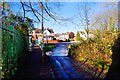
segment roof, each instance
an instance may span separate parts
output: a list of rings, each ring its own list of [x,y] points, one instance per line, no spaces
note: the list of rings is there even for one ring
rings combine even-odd
[[[42,30],[38,28],[35,28],[35,33],[40,33]]]
[[[47,28],[47,29],[50,33],[54,33],[53,29]]]
[[[85,34],[85,31],[80,31],[81,34]]]

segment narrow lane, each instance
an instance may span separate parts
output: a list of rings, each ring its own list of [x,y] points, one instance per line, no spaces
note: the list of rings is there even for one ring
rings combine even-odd
[[[78,73],[76,69],[71,65],[74,64],[70,62],[69,59],[65,59],[68,57],[63,57],[59,56],[61,57],[56,56],[58,57],[52,56],[50,58],[53,68],[55,75],[56,78],[60,78],[68,80],[68,79],[71,80],[73,79],[78,80],[84,80],[84,76],[83,75]]]
[[[57,78],[61,78],[69,80],[68,79],[70,80],[73,79],[80,80],[84,80],[85,79],[83,75],[78,73],[76,69],[72,66],[73,62],[72,61],[68,56],[68,51],[67,47],[72,43],[60,43],[56,45],[58,46],[53,50],[54,51],[49,53],[51,63],[55,74],[56,79]]]
[[[64,80],[86,80],[86,71],[84,74],[84,71],[79,73],[78,71],[79,70],[74,67],[76,67],[75,64],[76,64],[75,61],[67,56],[68,55],[68,51],[67,49],[68,45],[72,44],[70,43],[59,43],[53,51],[54,52],[51,52],[49,56],[45,56],[44,61],[45,61],[43,65],[42,60],[42,56],[41,51],[39,47],[40,46],[35,46],[33,52],[29,54],[29,57],[26,62],[26,66],[20,73],[20,74],[17,79],[34,80],[39,80],[37,79],[42,80],[44,79],[61,80],[59,79]]]
[[[71,64],[73,64],[71,62],[64,57],[57,57],[57,59],[62,65],[62,66],[68,75],[72,78],[83,78],[83,76],[78,73]]]
[[[66,42],[62,42],[57,44],[56,43],[56,48],[54,48],[52,52],[47,52],[46,55],[51,56],[68,56],[68,46],[74,43]]]
[[[54,74],[56,79],[63,79],[70,80],[70,78],[66,72],[65,71],[61,64],[57,59],[56,61],[56,57],[50,57],[51,63],[53,68]]]

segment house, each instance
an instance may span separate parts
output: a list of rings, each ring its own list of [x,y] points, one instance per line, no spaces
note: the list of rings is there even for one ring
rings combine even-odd
[[[92,38],[94,38],[94,36],[91,32],[87,35],[86,31],[79,31],[80,35],[81,38],[85,40],[87,40],[87,37]]]
[[[74,41],[75,34],[72,32],[70,32],[69,35],[69,40]]]
[[[42,35],[42,30],[38,28],[36,28],[32,31],[33,32],[28,35],[33,36],[35,36],[38,41],[38,43],[42,42],[43,38],[44,39],[44,43],[58,43],[59,41],[60,40],[55,40],[55,37],[53,29],[48,28],[44,29],[44,33]]]
[[[37,36],[37,39],[38,37],[41,41],[43,36],[44,34],[44,40],[53,40],[54,38],[54,33],[53,29],[48,28],[44,29],[44,33],[42,35],[42,30],[38,28],[35,28],[32,32],[32,33],[28,35],[32,36],[30,35]]]
[[[69,39],[69,32],[64,33],[60,34],[59,35],[59,40],[66,41]]]
[[[56,39],[57,42],[61,40],[62,41],[69,41],[67,40],[72,39],[73,40],[75,36],[73,32],[69,32],[58,34],[54,34],[54,33],[53,29],[48,28],[44,29],[44,33],[42,35],[42,30],[38,28],[36,28],[31,32],[33,33],[28,35],[34,35],[38,40],[38,42],[42,41],[43,38],[44,40],[44,42],[47,43],[53,41],[55,41]]]
[[[65,32],[67,33],[55,34],[54,33],[54,38],[58,39],[56,40],[68,41],[70,39],[74,39],[75,35],[73,32]]]
[[[54,34],[54,38],[57,40],[59,40],[59,35],[61,34]]]
[[[53,29],[47,28],[46,30],[45,28],[44,35],[44,40],[54,40],[54,33]]]

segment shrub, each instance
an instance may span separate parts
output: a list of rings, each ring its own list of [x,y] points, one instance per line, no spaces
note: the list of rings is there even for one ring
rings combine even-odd
[[[103,70],[100,70],[105,73],[107,73],[108,70],[110,65],[111,65],[112,61],[111,57],[112,55],[112,47],[114,44],[114,43],[118,36],[117,37],[118,32],[116,31],[110,32],[112,31],[99,31],[94,38],[95,39],[89,39],[89,41],[87,40],[81,41],[83,42],[79,44],[75,44],[71,46],[69,50],[69,54],[72,55],[73,58],[77,60],[85,62],[83,61],[87,60],[86,64],[87,63],[90,64],[90,65],[99,69],[99,68]]]
[[[45,44],[45,49],[44,47],[45,52],[52,51],[55,47],[55,45],[53,44]]]

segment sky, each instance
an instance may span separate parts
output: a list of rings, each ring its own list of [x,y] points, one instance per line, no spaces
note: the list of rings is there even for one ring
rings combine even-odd
[[[120,0],[30,0],[33,2],[43,1],[56,2],[87,2],[85,1],[90,2],[94,2],[92,1],[97,2],[114,2],[118,1],[116,2],[120,1]],[[19,0],[6,0],[4,1],[11,2],[19,2]],[[29,2],[29,0],[23,0],[21,1],[28,2]],[[1,1],[3,0],[0,0]]]
[[[74,24],[70,22],[64,22],[63,20],[62,24],[57,24],[56,22],[52,21],[45,21],[44,23],[44,27],[48,28],[46,27],[48,27],[53,29],[55,33],[58,33],[71,32],[77,33],[77,31],[83,31],[84,29],[85,28],[80,25],[82,25],[80,19],[81,21],[81,17],[79,17],[78,12],[82,12],[78,10],[78,5],[82,4],[80,3],[82,2],[63,2],[60,4],[63,4],[63,8],[62,6],[60,11],[59,9],[59,12],[62,17],[71,18],[71,21],[75,23],[76,24]],[[102,7],[103,3],[101,1],[100,3],[94,2],[90,2],[89,5],[90,9],[91,7],[91,12],[89,13],[93,16],[90,17],[94,17],[94,15],[95,15],[99,12],[103,12],[104,10],[103,5]],[[35,27],[42,26],[38,24],[39,25],[35,25],[37,26]]]
[[[81,18],[78,13],[81,13],[82,12],[82,8],[81,10],[80,6],[78,11],[78,6],[79,6],[83,3],[81,2],[60,2],[60,3],[62,6],[58,8],[59,7],[52,6],[53,10],[58,14],[55,15],[59,17],[61,16],[65,18],[71,18],[71,20],[69,21],[61,21],[61,24],[59,24],[53,20],[49,17],[45,15],[44,16],[48,19],[50,20],[48,21],[44,20],[44,27],[47,28],[48,28],[48,27],[53,29],[54,31],[54,33],[59,33],[72,32],[76,33],[78,31],[83,31],[84,29],[84,27],[80,25],[82,25],[82,24],[80,20],[81,20]],[[90,12],[91,17],[90,19],[91,23],[95,21],[92,18],[97,14],[104,13],[104,11],[106,11],[104,4],[109,3],[107,2],[89,2]],[[13,5],[11,7],[13,12],[18,12],[20,10],[22,14],[24,12],[21,9],[21,5],[20,5],[18,1],[18,3],[14,2],[11,2],[9,3]],[[29,13],[28,12],[27,16],[36,20],[35,16],[33,14]],[[41,23],[34,23],[34,27],[39,28],[41,28]],[[56,3],[55,1],[54,3]]]
[[[61,13],[57,16],[61,15],[63,17],[67,18],[71,18],[71,21],[75,23],[75,24],[72,23],[68,21],[66,22],[63,21],[62,24],[59,24],[53,21],[44,21],[44,27],[48,28],[46,27],[48,27],[53,29],[55,33],[61,33],[68,32],[72,32],[76,33],[78,31],[83,31],[84,29],[85,28],[81,26],[80,18],[78,14],[78,12],[80,12],[78,9],[78,5],[82,4],[80,3],[82,2],[77,3],[79,2],[64,2],[60,3],[63,4],[63,8],[62,6],[60,11],[59,9],[59,13]],[[104,10],[100,8],[102,7],[100,5],[102,4],[90,2],[89,5],[90,3],[90,7],[92,7],[91,12],[92,10],[91,15],[93,13],[94,14],[98,12],[99,11]],[[38,24],[34,26],[36,26],[37,27],[42,25],[40,24]]]

